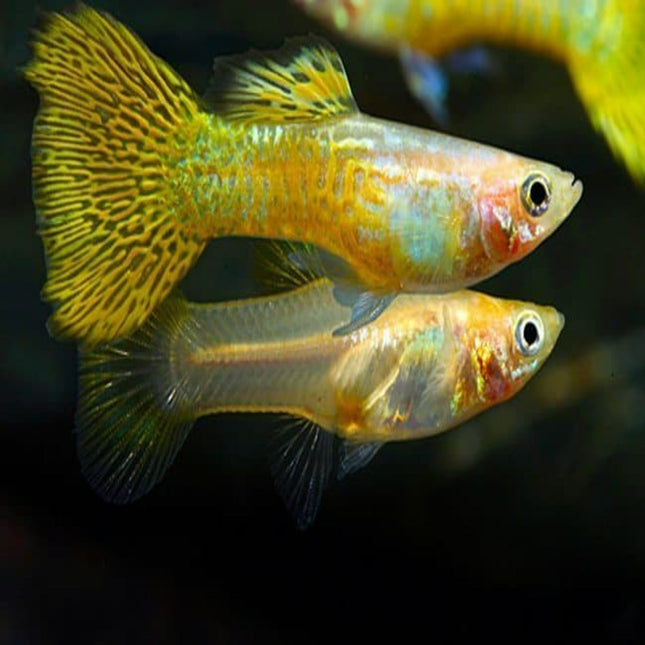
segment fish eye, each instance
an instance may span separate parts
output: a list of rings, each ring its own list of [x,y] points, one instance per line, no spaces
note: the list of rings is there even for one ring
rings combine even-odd
[[[544,338],[544,329],[543,324],[539,316],[533,312],[525,312],[519,316],[516,324],[515,333],[515,340],[521,354],[525,356],[531,356],[537,353],[542,346]]]
[[[521,198],[523,206],[530,215],[534,217],[539,217],[547,210],[551,199],[551,187],[548,179],[540,173],[534,172],[527,177],[521,187]]]

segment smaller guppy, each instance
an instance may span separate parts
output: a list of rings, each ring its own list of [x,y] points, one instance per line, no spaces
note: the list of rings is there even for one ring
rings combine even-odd
[[[307,242],[318,246],[340,302],[352,306],[352,317],[338,333],[346,333],[377,317],[398,292],[445,292],[472,285],[528,255],[562,223],[580,198],[583,186],[567,171],[504,151],[437,133],[373,118],[358,112],[339,54],[321,38],[295,39],[277,51],[216,59],[210,92],[202,99],[165,63],[151,53],[129,29],[109,16],[82,5],[68,15],[52,14],[35,37],[32,58],[24,75],[38,89],[41,101],[34,125],[32,144],[34,199],[47,262],[47,280],[42,294],[54,307],[49,329],[57,336],[76,339],[88,347],[131,334],[182,279],[212,237],[245,236]]]
[[[323,277],[284,294],[217,304],[193,304],[171,295],[131,337],[81,353],[79,399],[76,421],[78,451],[83,473],[97,493],[111,502],[126,503],[143,495],[164,476],[198,416],[221,412],[267,412],[287,414],[302,421],[278,451],[273,466],[278,490],[301,529],[312,523],[337,455],[339,478],[365,465],[385,442],[415,439],[440,433],[515,395],[538,370],[550,354],[564,324],[564,317],[553,308],[500,299],[469,291],[441,295],[401,295],[376,320],[340,337],[330,332],[348,322],[351,311],[336,300],[333,283]],[[334,435],[342,440],[336,455]]]
[[[444,59],[450,69],[475,69],[490,66],[480,45],[486,43],[521,47],[559,60],[567,66],[578,94],[585,106],[595,128],[604,135],[615,155],[624,162],[635,179],[645,184],[645,75],[642,68],[645,55],[645,1],[637,0],[295,0],[296,4],[348,37],[372,47],[399,55],[410,88],[438,121],[444,120],[448,77],[439,61]]]

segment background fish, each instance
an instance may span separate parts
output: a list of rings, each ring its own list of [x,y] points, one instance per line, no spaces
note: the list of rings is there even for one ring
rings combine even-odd
[[[340,301],[352,307],[352,316],[342,334],[378,316],[397,291],[446,291],[473,284],[525,256],[557,228],[578,201],[583,187],[568,171],[485,146],[365,116],[357,110],[339,55],[321,39],[296,39],[277,52],[216,59],[213,82],[204,101],[171,69],[151,53],[124,25],[83,5],[76,13],[51,15],[35,39],[33,57],[24,74],[40,93],[41,105],[35,122],[32,147],[34,196],[48,266],[44,297],[55,306],[49,327],[56,335],[79,339],[90,345],[125,335],[138,327],[192,266],[211,237],[236,235],[281,238],[314,243],[322,248],[326,272],[335,280]]]
[[[550,56],[564,63],[596,129],[604,135],[615,155],[623,161],[635,179],[645,183],[645,76],[641,67],[645,53],[645,4],[640,0],[517,0],[492,0],[484,2],[464,0],[295,0],[296,4],[348,37],[377,48],[399,54],[411,89],[440,121],[445,112],[444,100],[447,90],[447,80],[436,60],[482,42],[521,47]],[[466,66],[480,69],[489,65],[480,55],[467,55]],[[468,51],[476,54],[482,50],[474,48]]]
[[[278,489],[301,529],[312,523],[334,462],[334,434],[343,439],[337,475],[342,476],[365,465],[384,442],[409,440],[437,434],[514,395],[538,370],[552,351],[565,319],[554,309],[465,291],[444,295],[401,295],[376,321],[342,337],[330,332],[347,321],[350,311],[335,300],[333,283],[323,278],[285,294],[212,305],[191,304],[178,297],[170,297],[133,336],[81,355],[77,421],[78,449],[83,471],[93,488],[107,500],[123,503],[140,497],[164,476],[197,417],[216,412],[270,412],[288,414],[302,421],[277,452],[274,470]]]

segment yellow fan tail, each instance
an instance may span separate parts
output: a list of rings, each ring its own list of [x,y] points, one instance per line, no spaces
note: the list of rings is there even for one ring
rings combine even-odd
[[[137,328],[193,264],[205,244],[185,223],[173,203],[168,158],[176,158],[184,137],[182,132],[199,111],[194,92],[169,66],[152,54],[132,32],[109,16],[82,5],[70,15],[52,14],[34,39],[33,57],[23,72],[40,94],[40,107],[34,123],[32,150],[34,200],[47,263],[47,279],[42,296],[55,307],[48,327],[55,336],[80,340],[88,346],[121,337]]]

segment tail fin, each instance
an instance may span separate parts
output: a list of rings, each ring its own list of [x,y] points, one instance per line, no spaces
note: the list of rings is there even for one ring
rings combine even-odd
[[[89,346],[124,336],[137,328],[183,276],[201,253],[204,244],[182,226],[181,218],[174,211],[166,159],[181,147],[181,125],[188,125],[199,109],[194,93],[170,67],[151,53],[130,30],[110,17],[83,5],[70,15],[52,14],[34,39],[32,59],[23,72],[40,94],[41,103],[34,125],[32,145],[34,199],[47,262],[47,279],[42,296],[55,306],[49,329],[55,336],[81,339]]]
[[[645,58],[645,4],[640,0],[613,0],[607,4],[602,16],[595,17],[592,23],[585,22],[584,32],[579,34],[577,46],[571,59],[570,67],[574,83],[589,113],[594,126],[606,137],[614,154],[623,161],[634,178],[641,183],[645,183],[645,74],[642,69]],[[591,28],[595,31],[592,38],[588,32]]]
[[[172,295],[154,311],[146,323],[131,336],[80,355],[79,400],[76,418],[77,446],[82,471],[92,488],[107,501],[118,503],[133,501],[147,492],[164,476],[189,433],[194,420],[182,402],[178,384],[172,373],[172,349],[174,340],[186,327],[187,306],[182,298]]]

